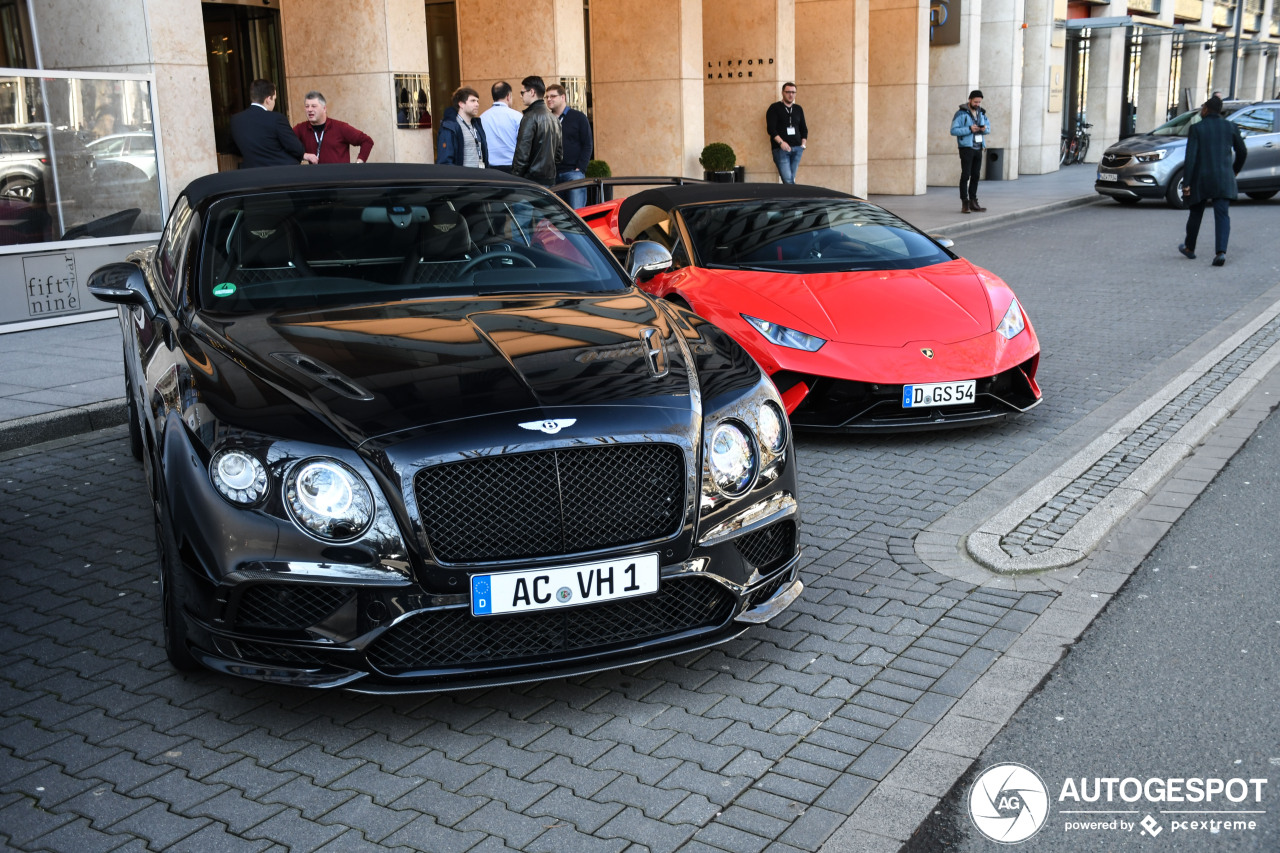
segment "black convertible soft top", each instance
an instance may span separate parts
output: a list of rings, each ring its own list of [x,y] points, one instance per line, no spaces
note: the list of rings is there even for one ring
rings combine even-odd
[[[481,170],[456,166],[378,163],[368,164],[287,165],[246,169],[216,173],[197,178],[188,185],[184,192],[193,208],[208,198],[222,195],[304,187],[362,186],[388,184],[430,182],[503,184],[526,187],[538,185],[494,169]]]
[[[652,206],[667,212],[678,206],[690,204],[768,199],[806,199],[817,198],[861,200],[855,196],[826,188],[806,185],[763,183],[699,183],[682,185],[657,187],[639,192],[624,199],[619,206],[618,217],[619,233],[625,233],[629,222],[636,213],[645,207]]]

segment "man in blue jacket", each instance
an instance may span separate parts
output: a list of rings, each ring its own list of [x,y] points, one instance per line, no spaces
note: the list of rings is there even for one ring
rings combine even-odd
[[[487,142],[479,113],[480,104],[478,92],[468,87],[462,87],[455,91],[452,97],[452,105],[445,111],[437,140],[436,163],[479,168],[485,168],[489,165]]]
[[[975,89],[969,93],[968,101],[960,106],[954,116],[950,131],[951,135],[957,138],[961,167],[959,190],[962,203],[961,213],[982,212],[987,209],[980,205],[976,196],[980,174],[986,135],[990,134],[991,125],[981,105],[983,98],[982,92]]]
[[[1189,204],[1185,241],[1178,249],[1185,257],[1194,259],[1197,239],[1206,205],[1212,203],[1215,215],[1215,255],[1212,266],[1224,266],[1230,230],[1229,204],[1238,194],[1236,176],[1245,163],[1248,152],[1238,127],[1221,116],[1223,101],[1215,94],[1206,101],[1201,110],[1202,120],[1191,127],[1185,153],[1183,195]]]
[[[584,114],[568,106],[566,89],[560,84],[552,84],[546,87],[545,97],[548,108],[559,121],[562,133],[563,145],[562,160],[557,163],[557,182],[583,179],[593,151],[593,138],[589,122]],[[569,190],[564,198],[571,208],[577,209],[586,206],[586,187]]]

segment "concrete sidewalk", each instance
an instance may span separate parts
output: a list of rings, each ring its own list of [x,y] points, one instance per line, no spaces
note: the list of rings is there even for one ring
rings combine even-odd
[[[107,319],[0,335],[0,452],[123,423],[127,417],[123,396],[122,355],[118,320]],[[1080,166],[1010,181],[982,182],[980,199],[989,212],[962,216],[957,187],[929,187],[926,194],[917,196],[870,196],[872,200],[929,233],[956,238],[1005,223],[1105,199],[1093,192],[1093,167]]]

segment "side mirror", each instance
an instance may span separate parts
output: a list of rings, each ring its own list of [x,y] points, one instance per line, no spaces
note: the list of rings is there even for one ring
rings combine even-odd
[[[929,235],[937,244],[946,249],[950,249],[954,247],[954,241],[947,237],[940,235]]]
[[[652,241],[638,241],[631,246],[628,254],[626,268],[629,276],[638,283],[649,280],[659,273],[670,269],[673,261],[670,252],[660,244]]]
[[[144,273],[137,265],[127,262],[116,262],[100,267],[90,275],[87,284],[88,291],[99,300],[109,303],[142,308],[149,314],[155,314],[154,306],[146,285]]]

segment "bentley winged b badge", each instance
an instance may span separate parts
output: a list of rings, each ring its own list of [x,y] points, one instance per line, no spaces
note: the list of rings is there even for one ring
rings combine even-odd
[[[576,423],[576,419],[548,419],[541,421],[533,421],[520,423],[519,426],[525,429],[536,431],[541,431],[549,435],[554,434]]]

